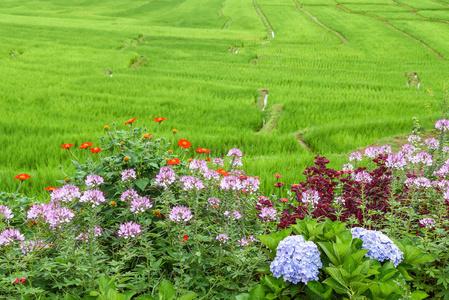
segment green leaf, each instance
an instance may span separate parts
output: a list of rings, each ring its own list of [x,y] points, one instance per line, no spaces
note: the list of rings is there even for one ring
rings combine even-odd
[[[260,273],[267,274],[271,274],[270,265],[268,262],[267,264],[263,265],[256,269],[257,272]]]
[[[250,294],[246,293],[241,293],[243,294],[240,294],[236,296],[236,300],[251,300],[251,298]]]
[[[131,299],[136,293],[131,291],[127,291],[123,293],[125,296],[124,300],[131,300]]]
[[[109,290],[111,289],[111,290],[115,291],[115,285],[114,281],[106,276],[100,274],[99,281],[100,290],[102,294],[107,295]]]
[[[334,252],[339,261],[339,265],[340,264],[344,261],[345,258],[348,254],[350,250],[351,246],[350,244],[336,243],[334,243],[333,246]]]
[[[331,242],[318,242],[318,244],[325,253],[326,255],[334,265],[339,265],[339,262],[334,252],[334,250]]]
[[[189,292],[183,295],[176,299],[181,300],[190,300],[194,299],[198,297],[198,295],[192,292]]]
[[[352,290],[356,292],[356,294],[360,295],[364,292],[369,288],[369,285],[361,282],[351,282],[349,285]]]
[[[132,300],[155,300],[152,296],[148,295],[141,295],[137,297]]]
[[[331,267],[327,267],[326,269],[325,267],[325,272],[326,272],[335,280],[344,287],[347,288],[347,284],[341,273],[339,268]]]
[[[350,256],[346,258],[344,262],[343,267],[347,272],[351,273],[357,268],[356,263],[353,257],[351,256]]]
[[[265,293],[263,287],[259,284],[252,288],[250,292],[251,296],[251,300],[264,300],[265,298]]]
[[[63,300],[78,300],[81,299],[72,295],[67,294],[64,298]]]
[[[150,180],[146,178],[141,178],[139,179],[138,179],[134,182],[137,187],[142,191],[144,191],[144,190],[148,184],[149,184]]]
[[[265,297],[267,298],[265,299],[271,300],[278,299],[278,296],[272,293],[268,293]]]
[[[325,291],[324,287],[320,282],[316,281],[310,281],[307,283],[307,287],[316,294],[320,296],[322,296],[322,295]]]
[[[409,295],[410,299],[415,300],[420,300],[428,297],[429,295],[426,293],[422,291],[415,291],[413,292]]]
[[[347,288],[346,288],[337,282],[335,279],[331,278],[328,278],[324,280],[323,283],[331,287],[336,293],[341,294],[346,294],[347,290]]]
[[[405,280],[409,281],[413,280],[413,277],[410,276],[405,268],[401,266],[398,266],[397,268],[400,273],[402,274],[405,279]]]
[[[167,280],[164,279],[158,286],[159,294],[159,300],[171,300],[174,298],[175,292],[174,288],[172,283]]]

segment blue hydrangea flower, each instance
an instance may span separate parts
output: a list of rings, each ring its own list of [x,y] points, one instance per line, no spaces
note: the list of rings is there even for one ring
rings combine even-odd
[[[363,242],[362,249],[369,249],[365,256],[374,259],[378,260],[380,262],[387,260],[391,261],[397,267],[403,259],[403,253],[394,242],[380,231],[367,230],[362,228],[352,228],[351,231],[353,238],[360,238]]]
[[[276,257],[269,267],[274,277],[278,278],[283,275],[284,281],[288,281],[296,284],[301,281],[306,284],[309,281],[318,280],[319,269],[323,267],[320,258],[320,253],[316,245],[310,241],[304,241],[303,237],[299,235],[295,236],[289,236],[280,242],[277,248],[277,253]]]

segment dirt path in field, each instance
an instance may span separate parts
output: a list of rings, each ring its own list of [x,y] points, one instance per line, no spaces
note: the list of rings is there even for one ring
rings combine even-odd
[[[448,3],[441,1],[435,0],[431,0],[431,1],[445,6],[449,6],[449,3]]]
[[[354,12],[348,9],[339,3],[335,0],[332,0],[337,8],[347,13],[351,14],[355,14],[364,16],[368,16],[376,19],[382,22],[389,27],[394,30],[412,40],[418,43],[429,51],[433,53],[437,58],[444,61],[446,59],[441,55],[437,52],[437,51],[426,44],[420,40],[412,36],[401,30],[389,23],[389,21],[387,20],[371,14],[363,12]]]
[[[308,151],[308,152],[313,153],[314,153],[313,149],[306,143],[304,142],[303,138],[303,134],[298,134],[297,137],[297,139],[300,145]]]
[[[257,0],[253,0],[253,4],[256,11],[266,27],[268,32],[268,38],[273,38],[275,37],[273,28],[272,27],[268,20],[260,8],[257,2]]]
[[[403,4],[399,3],[394,0],[390,0],[390,2],[394,3],[397,7],[398,6],[411,10],[411,13],[417,17],[424,21],[435,22],[439,22],[447,24],[449,24],[449,21],[438,19],[427,18],[419,14],[419,10],[405,4]],[[444,5],[449,6],[449,4],[445,3],[438,3]],[[433,1],[437,3],[439,2]]]
[[[313,21],[326,30],[332,33],[338,37],[342,42],[342,44],[346,44],[350,42],[343,36],[343,35],[336,31],[328,27],[317,20],[317,18],[303,8],[297,1],[298,0],[292,0],[298,10],[301,11],[309,16]]]

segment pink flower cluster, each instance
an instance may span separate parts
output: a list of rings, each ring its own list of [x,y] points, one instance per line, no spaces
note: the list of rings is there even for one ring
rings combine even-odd
[[[51,200],[53,203],[64,202],[70,202],[81,197],[81,195],[80,191],[78,187],[72,184],[68,184],[70,185],[65,185],[62,187],[58,189],[53,190],[51,196]]]
[[[51,244],[46,243],[42,240],[37,240],[39,241],[25,241],[20,244],[20,248],[21,248],[23,254],[25,254],[29,252],[37,251],[51,247]]]
[[[191,212],[188,208],[189,207],[181,206],[174,206],[172,209],[172,210],[169,215],[169,219],[172,221],[180,223],[181,222],[187,222],[193,218],[193,216]]]
[[[162,167],[159,172],[160,173],[156,175],[156,184],[160,186],[164,187],[164,189],[168,189],[168,186],[174,182],[175,182],[176,178],[175,177],[175,172],[169,167]]]
[[[91,204],[92,207],[95,207],[106,201],[102,191],[96,189],[92,189],[84,192],[83,196],[81,197],[79,201],[83,203]]]
[[[128,169],[123,171],[122,170],[121,176],[121,180],[124,182],[130,182],[136,179],[136,173],[134,169]]]
[[[7,246],[15,242],[16,241],[22,242],[25,238],[23,234],[20,234],[19,230],[18,230],[11,228],[6,228],[0,235],[0,246]]]
[[[139,224],[136,223],[132,221],[125,223],[120,225],[120,227],[118,232],[118,236],[121,238],[127,239],[129,238],[133,238],[139,235],[142,231]]]
[[[103,183],[104,183],[104,179],[101,176],[97,175],[88,175],[85,181],[85,185],[89,187],[97,187]]]
[[[199,178],[191,176],[186,175],[186,176],[181,177],[180,181],[183,183],[183,190],[187,191],[194,190],[200,190],[204,189],[204,187],[203,183]]]
[[[14,217],[13,213],[12,215],[12,210],[7,207],[8,206],[0,205],[0,214],[3,214],[4,218],[8,221]],[[1,221],[1,217],[0,219]]]

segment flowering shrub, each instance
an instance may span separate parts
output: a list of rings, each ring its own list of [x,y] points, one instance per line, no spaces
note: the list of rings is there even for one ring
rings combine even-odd
[[[260,180],[245,173],[243,169],[242,151],[236,148],[230,150],[227,158],[211,157],[210,149],[194,147],[186,138],[172,144],[145,129],[134,126],[136,119],[130,119],[126,124],[129,130],[116,130],[115,126],[105,128],[105,136],[100,139],[99,147],[91,148],[93,143],[84,143],[78,147],[65,145],[62,151],[72,151],[76,173],[60,182],[60,187],[47,188],[50,198],[40,203],[32,199],[21,200],[21,195],[8,195],[0,199],[0,270],[0,295],[46,295],[51,298],[59,298],[69,292],[73,297],[97,293],[101,273],[115,278],[119,290],[138,290],[140,294],[152,293],[163,277],[171,280],[177,288],[176,296],[182,295],[189,290],[205,297],[218,298],[231,298],[242,290],[255,285],[258,277],[256,270],[266,259],[255,236],[274,230],[279,216],[278,210],[272,206],[261,211],[255,209],[258,199]],[[86,151],[98,154],[91,156],[84,162],[77,160],[76,151]],[[23,283],[13,284],[17,278],[27,278]],[[19,184],[25,184],[28,177],[23,174]],[[162,118],[158,118],[156,126],[164,126]],[[195,157],[189,161],[185,159],[185,153]]]
[[[317,280],[319,271],[322,267],[322,264],[320,258],[320,253],[317,247],[313,242],[309,241],[305,242],[303,237],[299,235],[300,236],[290,236],[281,241],[278,246],[276,257],[269,267],[274,277],[278,278],[283,275],[284,281],[289,281],[295,284],[299,282],[307,283],[308,281]]]
[[[281,198],[282,175],[275,174],[279,197],[260,194],[260,179],[245,173],[243,152],[235,147],[223,158],[212,156],[213,151],[191,143],[186,138],[175,142],[174,137],[179,132],[174,130],[172,144],[157,136],[158,127],[165,126],[164,118],[157,117],[156,133],[149,133],[146,128],[133,127],[134,118],[125,123],[129,130],[117,130],[108,126],[98,148],[88,141],[77,148],[72,144],[65,144],[62,151],[73,153],[76,172],[60,182],[60,187],[46,187],[50,194],[47,200],[39,202],[16,194],[0,194],[0,294],[32,297],[36,295],[60,298],[65,295],[102,295],[107,288],[116,293],[128,290],[139,290],[138,294],[155,293],[154,287],[171,290],[169,278],[177,288],[172,297],[188,294],[212,299],[232,298],[245,290],[255,295],[271,298],[294,297],[324,298],[355,297],[382,298],[406,296],[421,297],[412,289],[420,288],[420,279],[416,277],[411,286],[405,281],[420,273],[417,264],[432,261],[421,251],[430,249],[432,241],[445,237],[449,196],[449,165],[444,134],[435,141],[411,137],[412,142],[396,154],[388,147],[371,147],[363,153],[353,153],[342,171],[330,170],[327,158],[316,156],[315,166],[307,167],[305,181],[290,188],[295,199]],[[380,233],[354,228],[354,240],[344,222],[353,226],[384,230],[392,240]],[[78,160],[74,151],[89,151],[89,157],[84,163]],[[403,234],[414,235],[416,241],[391,241]],[[444,279],[444,263],[431,266],[442,275],[434,280]],[[20,187],[30,178],[27,174],[16,175]],[[98,274],[114,277],[118,285],[111,287],[111,280]],[[438,241],[442,255],[447,240]],[[362,166],[364,157],[373,161],[366,166]],[[258,285],[260,272],[265,274]]]
[[[366,254],[366,256],[379,261],[379,262],[383,262],[387,260],[392,261],[397,268],[399,263],[403,260],[403,254],[399,248],[385,235],[379,231],[374,231],[356,227],[351,229],[351,231],[353,238],[360,238],[363,242],[362,249],[366,249],[370,250]]]

